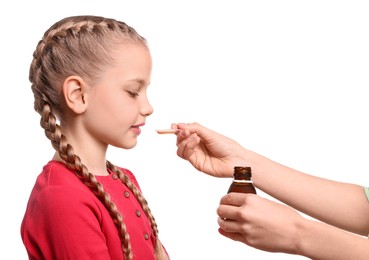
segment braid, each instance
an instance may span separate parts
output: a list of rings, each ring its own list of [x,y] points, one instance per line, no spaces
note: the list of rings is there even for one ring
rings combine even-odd
[[[50,140],[53,147],[64,161],[67,167],[72,170],[76,175],[99,199],[105,206],[117,228],[121,240],[121,244],[125,259],[130,260],[133,256],[129,236],[122,216],[108,194],[94,176],[81,161],[80,157],[74,153],[73,148],[68,142],[57,122],[57,118],[62,118],[63,112],[63,103],[61,86],[66,78],[72,75],[78,75],[91,82],[97,79],[101,73],[101,67],[111,66],[115,59],[108,53],[115,45],[127,40],[146,45],[146,40],[136,32],[133,28],[122,22],[97,16],[75,16],[66,18],[56,23],[48,29],[37,45],[30,68],[29,78],[34,96],[34,108],[41,116],[40,125],[45,131],[46,137]],[[151,223],[154,234],[158,238],[157,225],[144,197],[127,176],[109,162],[107,162],[107,166],[120,177],[121,181],[131,190],[143,208]],[[156,259],[161,260],[166,258],[159,240],[157,238],[156,249]]]
[[[138,200],[146,215],[149,218],[154,235],[156,238],[155,250],[157,259],[166,259],[166,255],[163,251],[163,249],[160,241],[158,238],[158,233],[159,233],[155,219],[151,212],[151,211],[146,200],[138,188],[130,181],[129,177],[125,174],[117,167],[108,161],[107,163],[107,167],[115,173],[117,174],[123,184],[125,184],[132,192],[136,198]]]

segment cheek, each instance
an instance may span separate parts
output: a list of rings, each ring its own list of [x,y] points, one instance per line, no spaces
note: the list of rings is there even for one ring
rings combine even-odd
[[[96,100],[98,104],[101,108],[101,110],[108,114],[108,115],[111,114],[115,115],[117,113],[122,112],[124,108],[127,101],[123,98],[122,98],[121,94],[107,93],[101,93],[101,94]]]
[[[95,116],[97,121],[101,124],[107,123],[111,124],[115,124],[120,127],[122,127],[122,124],[128,124],[130,125],[135,123],[136,118],[139,111],[137,103],[134,99],[131,98],[125,93],[110,91],[102,91],[98,93],[97,92],[95,97],[91,101],[91,105],[90,116]]]
[[[88,103],[87,113],[90,120],[94,119],[96,124],[105,124],[114,119],[117,115],[120,108],[119,105],[118,98],[111,95],[107,95],[107,93],[99,92],[98,92],[93,98],[89,99],[89,105]]]
[[[128,98],[126,99],[120,99],[119,101],[106,104],[107,107],[106,112],[106,116],[112,118],[110,119],[115,122],[112,123],[115,124],[120,128],[134,125],[136,122],[139,110],[138,111],[137,105],[132,99]]]

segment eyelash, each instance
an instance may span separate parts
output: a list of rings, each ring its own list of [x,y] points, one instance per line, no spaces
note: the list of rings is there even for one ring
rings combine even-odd
[[[128,91],[128,92],[131,97],[135,97],[139,96],[138,92],[134,92]]]

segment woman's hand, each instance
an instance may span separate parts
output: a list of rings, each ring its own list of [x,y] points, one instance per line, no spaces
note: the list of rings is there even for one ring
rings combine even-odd
[[[182,158],[188,161],[198,170],[210,175],[217,177],[233,177],[233,167],[237,164],[245,164],[246,163],[242,156],[246,150],[243,147],[233,140],[220,134],[208,129],[197,123],[192,123],[190,124],[172,124],[172,129],[178,129],[182,130],[177,133],[177,155]]]
[[[302,236],[298,228],[300,223],[305,220],[297,211],[283,204],[277,203],[253,194],[230,193],[222,197],[217,211],[218,215],[219,233],[233,240],[238,241],[259,249],[272,252],[282,252],[295,254],[298,250],[299,240]]]

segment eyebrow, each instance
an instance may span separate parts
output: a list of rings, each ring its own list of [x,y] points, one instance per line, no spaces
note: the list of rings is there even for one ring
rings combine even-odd
[[[128,80],[128,82],[136,82],[140,84],[142,86],[147,86],[151,83],[149,82],[148,82],[145,80],[141,78],[136,78]]]

